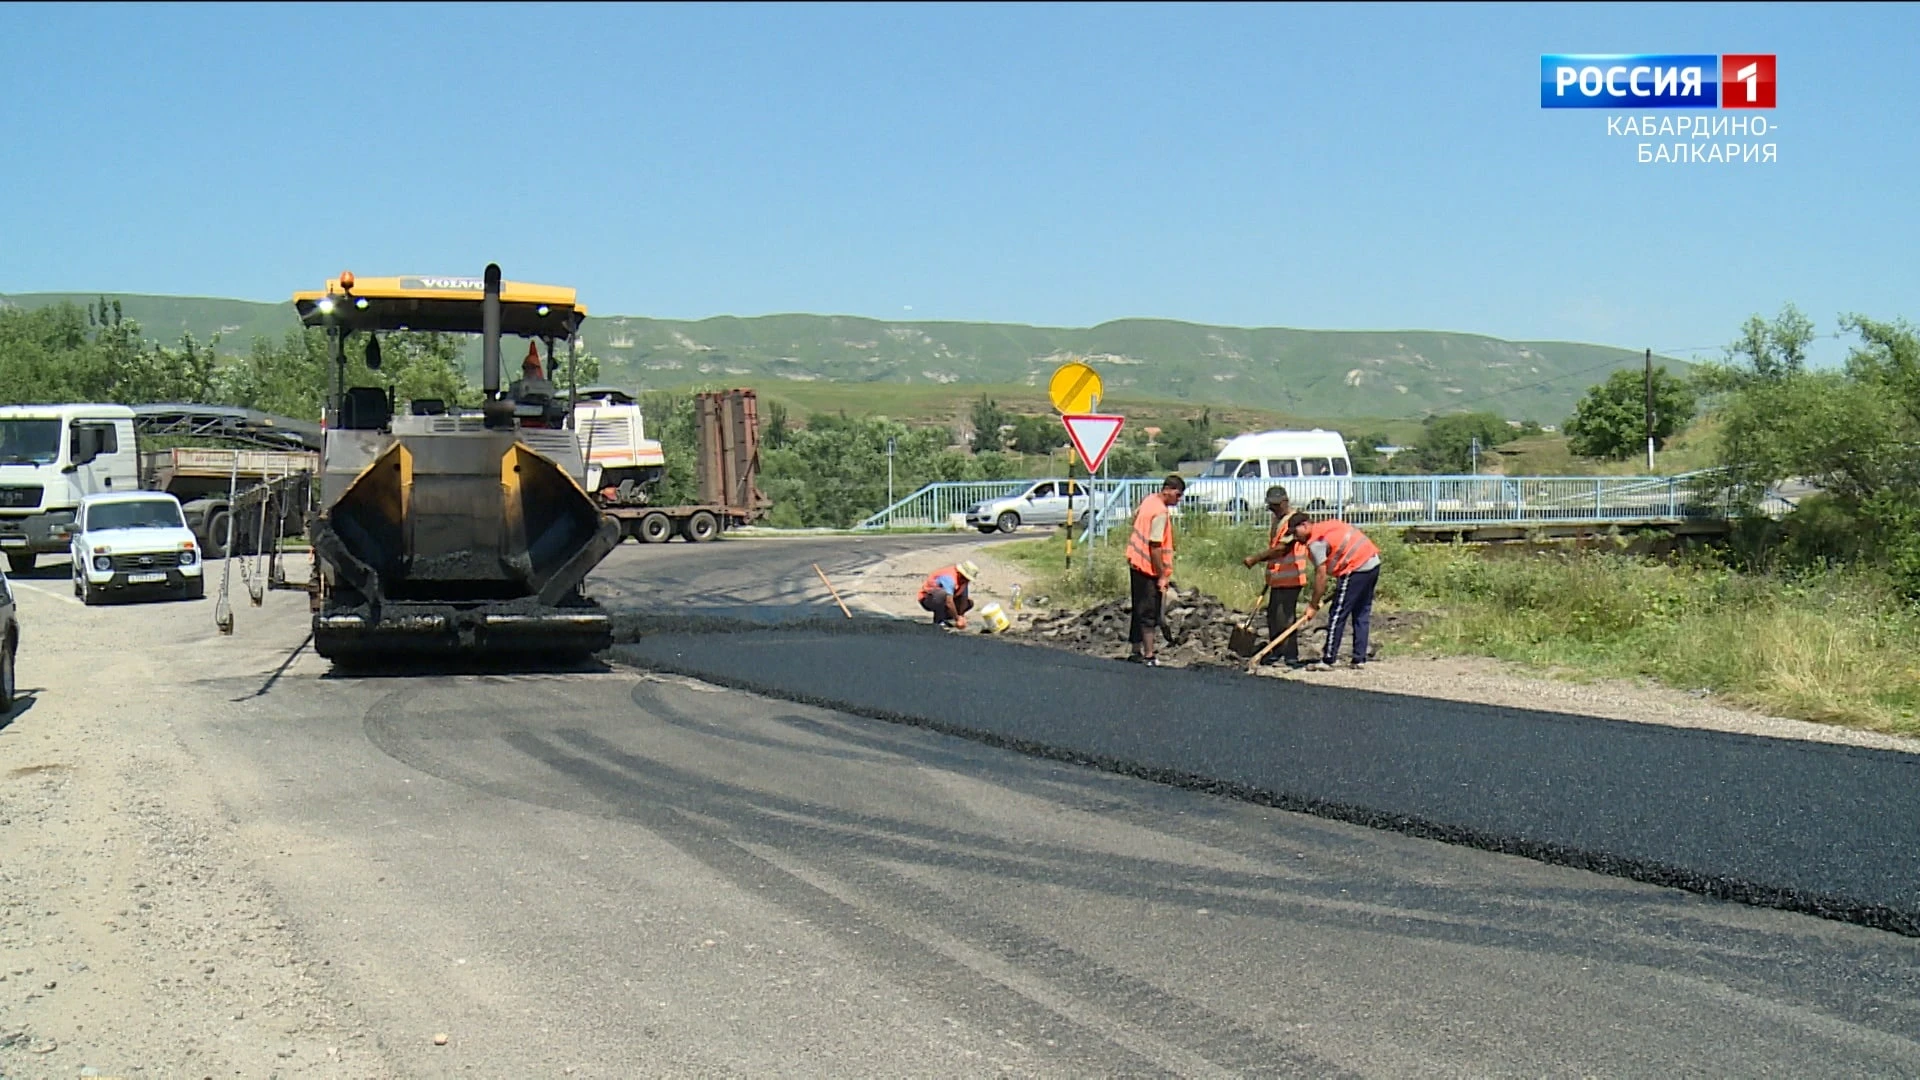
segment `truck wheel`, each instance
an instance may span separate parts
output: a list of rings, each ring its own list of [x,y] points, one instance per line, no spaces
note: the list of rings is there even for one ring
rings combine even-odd
[[[97,606],[104,601],[104,591],[94,587],[92,583],[83,581],[81,585],[81,600],[85,606]]]
[[[9,553],[7,557],[9,573],[16,575],[24,575],[32,572],[36,566],[38,557],[37,553],[29,552],[25,553]]]
[[[672,522],[666,514],[656,512],[647,515],[641,519],[638,529],[640,538],[644,543],[663,543],[669,541],[674,531]]]
[[[207,515],[203,520],[204,535],[202,545],[207,558],[225,558],[230,547],[232,518],[230,512],[224,508],[215,510]]]
[[[685,535],[690,542],[707,542],[715,538],[719,533],[718,521],[712,513],[705,511],[698,511],[688,521],[685,528]]]
[[[1018,513],[1013,511],[1006,511],[999,515],[996,525],[999,531],[1004,534],[1009,534],[1018,529],[1021,523],[1021,519]]]

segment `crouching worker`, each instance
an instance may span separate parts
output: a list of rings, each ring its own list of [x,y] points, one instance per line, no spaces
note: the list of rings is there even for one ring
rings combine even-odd
[[[965,561],[956,565],[935,571],[927,577],[920,588],[919,602],[923,609],[932,613],[935,626],[966,629],[965,614],[974,606],[969,594],[970,583],[978,577],[978,568],[972,561]]]

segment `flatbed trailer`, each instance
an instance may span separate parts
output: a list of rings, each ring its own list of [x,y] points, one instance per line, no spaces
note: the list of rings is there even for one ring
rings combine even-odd
[[[713,503],[658,507],[630,506],[605,507],[602,512],[621,521],[621,536],[645,543],[664,543],[678,535],[690,542],[706,542],[714,539],[727,530],[754,523],[762,516],[743,509]]]
[[[748,388],[698,394],[696,400],[699,502],[681,505],[620,504],[601,498],[601,511],[619,520],[622,537],[646,543],[664,543],[678,535],[690,542],[708,542],[729,530],[762,520],[772,503],[757,487],[758,459],[757,395]]]
[[[210,557],[259,552],[278,539],[304,534],[306,513],[311,501],[311,479],[318,468],[319,454],[303,451],[249,450],[197,447],[180,447],[140,452],[141,487],[175,495],[181,502],[189,525]]]

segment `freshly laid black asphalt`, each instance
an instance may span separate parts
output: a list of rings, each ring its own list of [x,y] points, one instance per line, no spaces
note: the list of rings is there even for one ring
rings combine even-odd
[[[946,635],[924,627],[853,623],[769,629],[744,622],[731,631],[657,621],[615,652],[624,662],[842,711],[916,724],[1024,751],[1330,817],[1920,937],[1920,756],[1451,702],[1251,677],[1226,670],[1151,669],[973,635]]]

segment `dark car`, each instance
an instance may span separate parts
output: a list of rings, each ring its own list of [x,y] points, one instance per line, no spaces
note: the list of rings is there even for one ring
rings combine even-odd
[[[19,637],[16,614],[16,606],[11,586],[4,573],[0,573],[0,720],[12,714],[16,697],[16,659]]]

